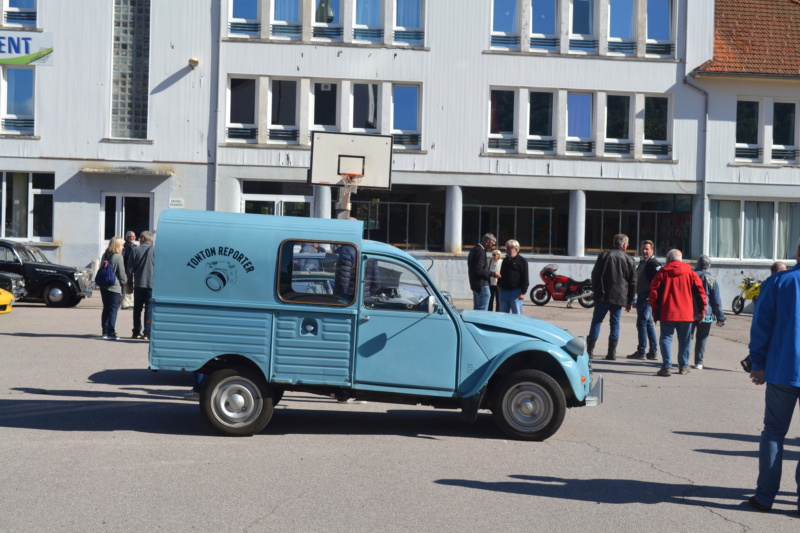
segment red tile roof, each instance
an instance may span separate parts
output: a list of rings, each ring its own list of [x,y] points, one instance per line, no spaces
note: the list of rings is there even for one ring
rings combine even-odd
[[[716,74],[750,74],[761,77],[800,77],[800,0],[715,0],[715,34],[713,59],[698,68],[699,73]]]

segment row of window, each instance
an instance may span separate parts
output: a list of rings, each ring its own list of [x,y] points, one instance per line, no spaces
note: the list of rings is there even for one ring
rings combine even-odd
[[[51,173],[1,172],[0,177],[0,218],[3,222],[0,232],[0,238],[39,239],[53,239],[53,203],[55,184],[55,176]]]
[[[622,157],[642,157],[671,158],[672,114],[669,97],[638,94],[616,94],[597,92],[526,89],[498,89],[491,90],[488,146],[490,150],[514,153],[533,153]],[[602,128],[595,128],[595,108],[604,109]],[[561,123],[557,117],[564,117]]]
[[[712,257],[747,259],[796,259],[796,246],[800,238],[800,204],[775,201],[713,200],[710,203],[710,215],[711,227],[709,252]]]
[[[491,42],[492,48],[555,53],[570,53],[642,57],[646,56],[671,57],[674,53],[673,0],[493,0]],[[600,16],[602,10],[607,10],[607,17]],[[600,26],[604,19],[608,24]]]
[[[771,99],[741,100],[737,102],[735,158],[738,160],[772,163],[798,162],[798,140],[797,101],[775,101]]]
[[[376,43],[421,46],[424,40],[423,20],[424,0],[313,0],[311,20],[303,20],[303,3],[307,0],[271,0],[269,14],[262,14],[265,0],[231,0],[230,5],[229,33],[233,36],[245,36],[297,40],[322,39],[332,41]],[[391,13],[391,20],[386,20],[386,13]],[[346,12],[352,13],[349,18],[344,17]]]
[[[309,131],[342,131],[371,133],[392,132],[396,147],[420,148],[420,87],[416,85],[385,83],[365,83],[346,81],[324,81],[301,79],[231,78],[229,88],[229,102],[226,138],[230,141],[258,143],[308,143]],[[301,109],[310,109],[308,124],[300,122]],[[390,111],[382,113],[382,102],[388,102]],[[266,94],[267,102],[258,101],[259,94]],[[261,84],[267,84],[267,91],[258,90]]]

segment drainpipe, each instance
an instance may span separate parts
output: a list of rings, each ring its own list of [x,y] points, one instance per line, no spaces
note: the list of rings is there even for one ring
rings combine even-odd
[[[216,50],[212,49],[212,53],[215,57],[211,64],[212,71],[210,76],[212,91],[211,97],[214,107],[214,111],[211,115],[211,123],[209,129],[209,139],[210,143],[209,153],[213,158],[213,172],[211,198],[207,200],[207,204],[214,211],[218,211],[218,162],[219,158],[218,147],[218,130],[220,111],[219,104],[219,83],[220,63],[222,36],[222,25],[227,18],[223,17],[222,6],[225,2],[217,1],[219,20],[218,18],[217,29],[218,34],[216,43]]]

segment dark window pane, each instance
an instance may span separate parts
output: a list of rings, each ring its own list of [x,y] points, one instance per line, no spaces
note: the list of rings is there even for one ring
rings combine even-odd
[[[150,198],[146,197],[125,197],[123,201],[124,209],[124,219],[123,221],[124,231],[133,231],[138,235],[143,231],[150,230],[150,222],[151,218],[150,207]]]
[[[255,124],[255,107],[256,81],[253,79],[231,79],[230,123]]]
[[[794,103],[774,103],[773,145],[795,145],[795,111],[796,107]]]
[[[254,214],[275,215],[275,201],[255,201],[249,200],[245,202],[245,207],[244,212]]]
[[[513,133],[514,129],[514,91],[494,90],[491,93],[491,118],[490,133]]]
[[[33,235],[37,237],[53,237],[53,194],[34,194],[33,219]]]
[[[663,97],[645,97],[645,139],[655,141],[667,141],[668,99]]]
[[[758,123],[759,103],[750,101],[738,101],[737,107],[736,142],[744,144],[758,144]]]
[[[297,86],[297,81],[274,80],[272,83],[272,116],[271,120],[272,124],[279,125],[296,126]]]
[[[104,240],[108,240],[115,236],[116,218],[117,211],[116,208],[116,197],[112,196],[105,196],[104,223]]]
[[[315,0],[315,22],[337,24],[339,23],[339,0]]]
[[[353,89],[353,128],[362,128],[373,129],[377,127],[378,91],[378,84],[354,84]]]
[[[54,180],[54,174],[50,173],[34,173],[32,176],[32,189],[55,189]]]
[[[529,135],[548,136],[552,136],[553,93],[546,92],[530,92],[530,110]]]
[[[573,0],[573,8],[572,31],[573,34],[584,35],[592,35],[594,26],[593,22],[594,0]]]
[[[326,83],[316,83],[314,90],[315,97],[314,108],[314,125],[333,126],[337,125],[337,85]]]
[[[613,139],[629,139],[629,116],[630,96],[607,95],[607,114],[606,137]]]

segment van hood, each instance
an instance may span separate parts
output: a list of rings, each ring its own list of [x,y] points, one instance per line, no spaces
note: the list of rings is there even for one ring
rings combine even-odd
[[[465,323],[475,326],[469,328],[487,354],[498,351],[494,349],[487,350],[482,341],[496,342],[492,337],[506,337],[510,333],[517,336],[543,340],[558,347],[562,347],[576,336],[563,329],[544,321],[530,317],[505,313],[499,313],[486,311],[460,310],[461,316]],[[493,335],[493,332],[499,332],[503,335]]]

